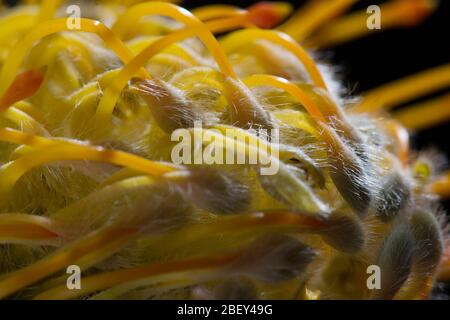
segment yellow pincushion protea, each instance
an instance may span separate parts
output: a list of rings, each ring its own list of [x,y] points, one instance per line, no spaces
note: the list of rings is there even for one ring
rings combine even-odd
[[[425,127],[449,116],[443,98],[389,116],[379,111],[449,85],[450,66],[443,66],[365,94],[359,103],[341,98],[338,87],[322,66],[318,66],[299,42],[320,48],[363,35],[360,12],[338,19],[311,35],[317,28],[352,5],[355,1],[312,1],[280,27],[276,27],[292,10],[286,3],[259,3],[246,10],[231,6],[212,5],[189,11],[168,2],[110,1],[94,5],[87,3],[81,6],[82,18],[65,17],[67,5],[50,0],[3,9],[0,19],[0,162],[0,298],[70,299],[76,298],[109,299],[185,298],[190,299],[427,299],[437,277],[448,281],[450,273],[444,226],[436,209],[436,195],[448,196],[450,188],[446,176],[435,181],[436,171],[430,160],[409,154],[407,128]],[[190,134],[207,133],[226,148],[236,144],[245,157],[252,150],[277,148],[278,170],[274,175],[260,175],[260,164],[173,164],[173,131],[186,128]],[[393,0],[386,4],[386,27],[414,23],[433,9],[432,2],[421,0],[405,1]],[[68,289],[66,269],[74,265],[82,270],[81,289]],[[380,288],[368,287],[368,271],[375,265],[381,272]],[[279,131],[279,141],[268,141],[253,128]],[[224,135],[227,129],[234,129],[236,140]]]

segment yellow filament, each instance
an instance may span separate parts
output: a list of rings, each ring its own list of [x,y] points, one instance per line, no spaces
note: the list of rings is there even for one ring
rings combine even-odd
[[[194,258],[185,260],[153,263],[137,267],[104,273],[85,278],[84,277],[82,289],[78,290],[68,290],[66,286],[58,286],[39,295],[34,299],[71,299],[97,291],[103,290],[117,285],[125,283],[173,273],[178,273],[184,271],[188,271],[203,270],[207,271],[224,267],[231,262],[237,257],[237,253],[231,253],[218,256]]]
[[[361,103],[355,107],[355,111],[360,112],[375,112],[384,109],[390,109],[400,104],[433,92],[450,86],[450,64],[446,64],[417,74],[382,86],[363,94],[363,99]]]
[[[104,93],[100,101],[96,112],[96,116],[100,124],[105,124],[110,119],[116,103],[123,89],[141,66],[145,65],[148,60],[157,53],[173,43],[185,38],[195,35],[198,29],[196,28],[192,29],[184,29],[168,35],[156,41],[140,52],[137,56],[124,66],[117,75],[113,78],[108,86],[104,89]]]
[[[152,15],[162,15],[167,16],[184,24],[187,26],[203,25],[203,23],[190,12],[183,8],[169,3],[159,2],[148,2],[146,3],[138,4],[129,8],[122,16],[120,16],[112,28],[113,31],[118,37],[123,38],[128,28],[133,25],[134,22],[145,16]],[[206,41],[211,43],[211,40]]]
[[[0,44],[6,48],[2,48],[0,59],[2,60],[7,56],[5,56],[9,49],[8,48],[11,44],[11,40],[13,36],[15,37],[22,32],[30,28],[34,25],[35,15],[34,13],[22,13],[20,14],[14,14],[10,16],[4,18],[0,20]]]
[[[106,123],[110,118],[121,92],[128,82],[135,74],[140,67],[144,66],[150,58],[168,46],[174,43],[193,36],[199,36],[199,33],[206,27],[203,25],[195,25],[197,26],[185,28],[167,35],[152,43],[144,49],[134,58],[124,66],[117,76],[111,81],[109,86],[104,90],[104,94],[99,103],[96,114],[100,123]],[[209,35],[214,39],[213,44],[209,42],[203,41],[211,52],[218,64],[223,74],[233,78],[238,79],[222,50],[215,39],[210,32]],[[209,22],[205,24],[211,32],[225,28],[229,25],[229,19],[222,19]],[[199,39],[203,40],[204,36]]]
[[[330,20],[341,14],[354,4],[358,0],[326,0],[320,1],[310,0],[304,8],[301,8],[297,14],[280,27],[280,30],[292,36],[296,41],[301,42],[304,40],[317,29]]]
[[[21,145],[22,144],[28,145],[34,147],[41,147],[50,145],[56,142],[43,137],[41,137],[31,133],[26,133],[16,130],[9,128],[0,128],[0,141],[4,141]]]
[[[113,32],[119,37],[123,37],[124,34],[127,28],[134,24],[133,22],[144,16],[151,15],[165,15],[170,17],[183,23],[189,27],[197,27],[197,35],[208,49],[224,73],[225,74],[235,79],[237,78],[232,67],[228,61],[226,56],[222,51],[217,41],[207,26],[185,9],[169,3],[159,2],[150,2],[136,5],[130,8],[120,17],[112,28]]]
[[[286,34],[272,30],[250,29],[246,29],[235,32],[221,40],[221,45],[227,53],[234,51],[239,47],[248,43],[249,43],[250,39],[254,40],[262,38],[281,46],[293,54],[303,63],[313,82],[317,86],[326,89],[326,85],[321,74],[314,61],[304,49],[294,40]]]
[[[315,121],[315,132],[318,139],[323,139],[330,148],[328,151],[330,157],[340,157],[340,160],[349,164],[353,164],[353,159],[345,155],[347,152],[347,147],[341,139],[339,135],[337,135],[330,125],[333,120],[333,115],[325,117],[318,106],[316,104],[303,90],[294,84],[282,78],[269,75],[252,75],[243,81],[249,86],[272,86],[288,92],[294,96],[304,107]],[[343,121],[340,128],[342,130],[341,134],[353,142],[358,142],[358,137],[352,129],[352,127]]]
[[[0,98],[4,94],[13,81],[27,52],[33,45],[36,41],[50,34],[66,30],[68,31],[72,30],[67,25],[67,18],[62,18],[44,22],[39,25],[29,32],[14,48],[10,53],[3,65],[0,76]],[[82,18],[80,18],[80,27],[79,31],[95,33],[107,43],[125,63],[131,60],[133,56],[131,52],[120,39],[115,36],[113,32],[100,22],[98,21]],[[148,73],[143,68],[140,73],[144,76],[148,76]]]
[[[424,0],[415,0],[411,1],[392,1],[380,6],[381,14],[381,29],[369,29],[367,26],[368,15],[366,10],[362,10],[339,19],[328,24],[309,39],[307,41],[308,46],[321,48],[333,46],[348,41],[353,40],[362,36],[395,27],[402,26],[406,24],[411,25],[420,22],[421,19],[415,19],[417,3],[423,3],[423,11],[430,13],[437,6],[436,1]]]
[[[110,252],[115,249],[123,247],[136,233],[136,229],[129,228],[125,229],[110,228],[97,231],[69,245],[62,248],[51,255],[29,266],[12,273],[4,278],[0,282],[0,298],[3,298],[58,271],[87,257],[102,253],[107,247]]]
[[[127,179],[141,176],[142,172],[128,168],[124,168],[120,170],[113,174],[99,185],[98,188],[100,189],[113,184],[117,182],[124,181]]]
[[[444,198],[449,198],[450,196],[450,171],[445,173],[440,177],[433,182],[431,186],[431,191],[435,193]]]
[[[199,19],[203,21],[209,20],[226,17],[230,17],[242,14],[247,11],[241,9],[241,8],[229,5],[207,5],[191,10],[191,13]]]
[[[327,121],[318,107],[313,100],[308,97],[303,91],[303,90],[294,84],[282,78],[270,75],[252,75],[242,81],[249,87],[262,86],[272,86],[279,89],[284,90],[288,92],[301,102],[304,107],[313,118],[319,121],[323,122],[327,122]]]
[[[161,163],[148,160],[125,152],[114,150],[109,150],[97,147],[59,144],[58,145],[37,150],[27,153],[21,157],[4,165],[0,169],[0,193],[3,197],[12,189],[21,176],[31,169],[44,164],[57,161],[70,160],[87,160],[110,163],[131,168],[153,176],[161,176],[167,173],[177,170],[176,167]]]
[[[59,6],[61,1],[59,0],[43,0],[41,4],[40,10],[39,14],[37,18],[37,23],[41,23],[42,22],[53,18]]]
[[[241,27],[248,27],[253,26],[246,15],[238,15],[238,16],[220,19],[212,20],[204,23],[205,28],[209,30],[212,33],[220,33],[232,30]],[[215,42],[222,52],[221,46],[214,37]],[[224,54],[225,58],[227,56]],[[219,62],[216,63],[220,65]]]
[[[309,115],[301,111],[289,109],[284,109],[282,110],[275,110],[273,113],[276,118],[284,124],[289,126],[298,128],[313,135],[317,132],[313,125],[311,125]]]
[[[0,128],[0,141],[4,141],[21,144],[29,145],[35,147],[46,147],[28,153],[20,158],[4,165],[0,170],[1,181],[0,186],[0,193],[9,192],[19,178],[30,169],[45,163],[62,160],[89,160],[109,163],[134,169],[153,176],[159,176],[181,169],[174,165],[153,161],[131,154],[121,151],[105,149],[101,147],[77,144],[72,142],[66,141],[51,140],[31,134],[27,134],[16,130]]]
[[[136,5],[130,8],[120,17],[112,28],[113,32],[122,38],[125,34],[127,29],[137,20],[144,16],[151,15],[164,15],[172,18],[184,24],[189,27],[202,26],[198,31],[198,35],[213,54],[219,65],[225,64],[226,58],[223,54],[220,54],[218,49],[219,47],[215,38],[208,31],[208,27],[203,24],[202,21],[197,18],[185,9],[172,4],[160,2],[152,2],[150,3],[144,3]],[[240,13],[236,18],[242,18],[244,14]],[[232,70],[231,66],[224,68]],[[214,52],[219,53],[217,57]],[[230,75],[234,74],[231,70]],[[246,13],[246,10],[241,12]]]
[[[419,130],[428,128],[450,120],[450,94],[434,99],[413,105],[400,110],[393,113],[393,117],[395,118],[405,126],[410,129]]]
[[[28,21],[33,21],[36,15],[36,11],[34,10],[30,10],[30,8],[22,8],[15,11],[11,13],[0,18],[0,28],[1,32],[0,34],[3,36],[8,34],[8,31],[12,31],[7,27],[12,27],[14,26],[16,22],[21,26],[23,22]],[[32,24],[28,25],[32,26]]]
[[[181,44],[177,43],[164,50],[161,54],[166,54],[171,55],[175,58],[182,60],[185,64],[197,65],[199,64],[199,60],[192,51],[188,48]],[[152,43],[158,40],[158,38],[140,38],[128,43],[129,47],[135,55],[139,54],[143,50]]]
[[[231,30],[231,29],[238,28],[244,26],[253,26],[249,19],[248,12],[244,10],[243,14],[233,16],[225,18],[212,20],[204,23],[203,26],[211,32],[214,33],[219,33]],[[144,42],[140,39],[136,39],[134,43],[130,43],[130,48],[135,48],[133,49],[138,50],[140,46],[138,44]],[[179,29],[174,31],[174,32],[179,31]]]
[[[247,143],[251,146],[257,148],[261,148],[261,149],[273,154],[272,148],[273,146],[272,144],[260,137],[246,130],[236,127],[225,125],[217,124],[219,125],[214,125],[209,129],[216,129],[220,131],[225,136],[228,130],[233,130],[233,137],[240,141]],[[284,152],[284,149],[279,151]]]

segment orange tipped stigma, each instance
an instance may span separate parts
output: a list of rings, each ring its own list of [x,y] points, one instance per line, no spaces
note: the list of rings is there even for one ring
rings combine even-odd
[[[388,110],[396,106],[406,102],[434,92],[438,90],[446,88],[450,86],[450,64],[447,64],[428,70],[419,73],[403,79],[399,80],[393,82],[374,89],[364,94],[361,103],[355,107],[353,111],[360,112],[375,112],[384,109]]]
[[[385,10],[383,10],[383,19],[384,21],[383,26],[388,27],[392,24],[406,27],[410,27],[415,25],[421,22],[433,12],[437,8],[438,4],[438,0],[395,0],[390,6],[386,6]]]
[[[289,15],[292,10],[292,6],[290,4],[281,2],[277,3],[265,2],[260,2],[248,8],[248,14],[251,22],[256,26],[260,28],[268,29],[273,28]]]
[[[446,95],[427,101],[410,106],[393,113],[393,117],[400,121],[403,125],[409,129],[418,130],[425,129],[445,122],[450,120],[450,94],[446,94]]]
[[[235,11],[233,15],[227,10],[224,11],[223,16],[219,18],[230,17],[227,19],[222,19],[223,28],[211,28],[211,26],[206,23],[205,24],[211,32],[217,33],[222,32],[229,31],[235,28],[246,26],[267,29],[273,28],[281,22],[290,12],[292,8],[289,4],[283,3],[274,3],[262,2],[254,5],[245,10]],[[218,22],[218,19],[209,19],[209,22]],[[213,12],[218,16],[218,12]]]
[[[284,3],[261,3],[250,7],[247,11],[228,6],[212,6],[196,13],[207,20],[211,20],[212,17],[217,18],[230,17],[229,24],[238,26],[247,25],[253,25],[268,28],[272,27],[280,22],[290,11],[290,6]],[[130,26],[136,21],[145,16],[152,15],[163,15],[171,18],[183,23],[187,26],[193,26],[201,24],[201,20],[189,12],[182,8],[172,4],[157,2],[150,2],[136,5],[127,10],[116,22],[112,28],[113,32],[121,38],[125,37]],[[225,31],[233,28],[227,28]],[[222,30],[218,30],[220,33]]]
[[[229,17],[245,16],[251,24],[260,28],[272,28],[276,26],[291,13],[292,7],[289,3],[279,2],[260,2],[251,6],[245,10],[234,6],[226,5],[209,5],[192,10],[192,12],[199,20],[206,21],[222,18]]]
[[[380,6],[382,14],[381,21],[381,29],[371,29],[367,28],[367,19],[368,15],[365,9],[348,15],[330,23],[319,30],[307,40],[307,46],[323,48],[337,45],[344,42],[353,40],[375,32],[397,27],[410,27],[419,23],[431,14],[437,6],[436,1],[430,0],[395,0],[384,4]]]
[[[34,95],[38,91],[42,84],[44,80],[46,70],[46,66],[42,68],[25,71],[17,75],[16,77],[3,95],[0,99],[0,112],[6,109],[13,104],[17,102],[28,98]]]
[[[351,7],[357,0],[330,0],[318,1],[310,0],[304,7],[300,9],[296,15],[295,15],[284,24],[280,26],[280,30],[292,36],[296,41],[301,42],[303,41],[316,30],[331,19],[337,17]]]
[[[450,196],[450,170],[442,175],[434,181],[433,182],[430,187],[432,192],[438,194],[440,197],[445,198],[449,198]]]

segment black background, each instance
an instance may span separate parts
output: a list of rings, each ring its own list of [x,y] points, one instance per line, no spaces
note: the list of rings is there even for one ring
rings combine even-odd
[[[103,319],[107,310],[108,316],[113,314],[115,319],[131,319],[138,315],[148,319],[181,319],[185,320],[214,319],[302,319],[311,315],[315,318],[343,318],[347,320],[354,319],[384,319],[388,317],[395,319],[406,319],[422,317],[429,317],[448,313],[449,301],[366,301],[336,301],[330,300],[308,301],[291,300],[265,301],[190,301],[156,300],[135,301],[131,300],[114,301],[86,300],[58,301],[42,301],[0,300],[0,307],[3,314],[13,314],[18,318],[26,318],[37,315],[41,315],[47,319],[81,319],[98,317]],[[185,305],[193,307],[198,306],[203,306],[221,310],[222,305],[235,305],[239,304],[252,305],[256,304],[269,305],[273,307],[273,315],[223,315],[214,312],[207,318],[199,316],[177,316],[177,309]]]

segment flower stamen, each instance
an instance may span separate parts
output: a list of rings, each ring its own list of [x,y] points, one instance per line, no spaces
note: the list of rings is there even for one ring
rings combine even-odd
[[[381,86],[363,94],[363,99],[359,105],[357,105],[353,111],[370,113],[379,111],[383,109],[388,110],[398,105],[433,92],[450,86],[450,64],[447,64],[428,70],[419,73],[403,79]]]

